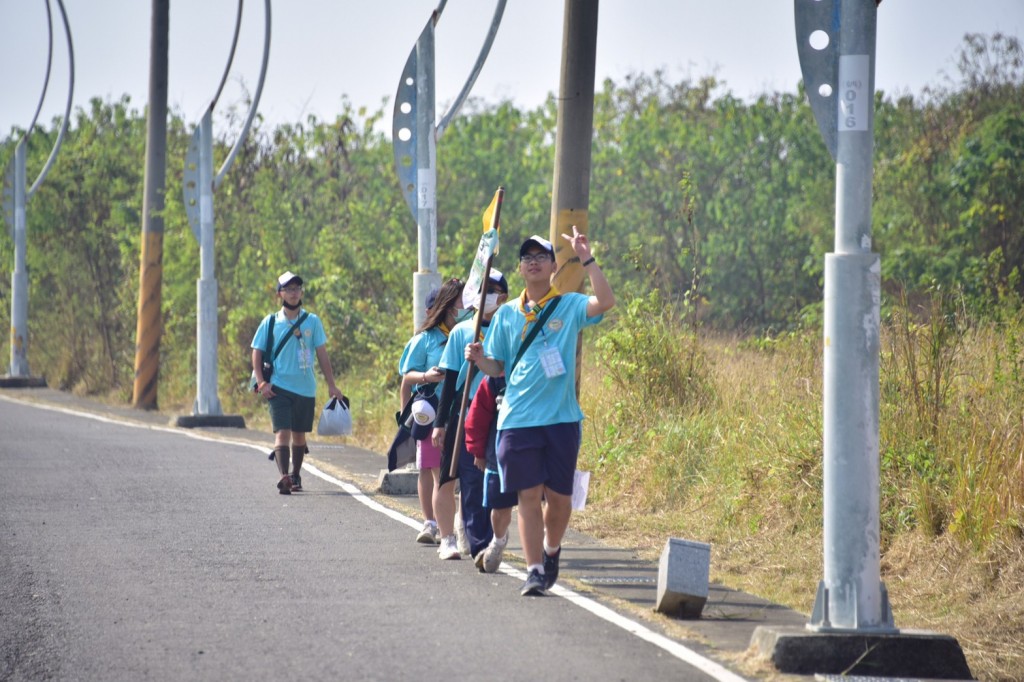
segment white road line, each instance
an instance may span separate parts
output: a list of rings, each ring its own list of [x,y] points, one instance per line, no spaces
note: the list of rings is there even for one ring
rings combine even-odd
[[[362,503],[372,509],[404,524],[416,530],[421,530],[421,523],[399,512],[389,508],[369,498],[356,486],[336,478],[322,471],[309,463],[304,463],[303,468],[318,477],[341,488]]]
[[[557,584],[551,589],[552,593],[655,646],[706,674],[719,682],[748,682],[744,678],[732,672],[720,664],[673,640],[655,632],[641,624],[622,615],[592,599]],[[151,425],[29,401],[23,401],[0,395],[0,400],[95,420],[100,422],[176,434],[207,442],[226,443],[266,451],[266,446],[224,438],[216,438],[177,428]],[[410,517],[384,506],[368,497],[356,486],[336,478],[305,462],[302,467],[312,474],[331,484],[339,487],[366,506],[414,529],[419,529],[421,524]],[[525,573],[502,562],[499,570],[504,574],[523,580],[527,577]]]

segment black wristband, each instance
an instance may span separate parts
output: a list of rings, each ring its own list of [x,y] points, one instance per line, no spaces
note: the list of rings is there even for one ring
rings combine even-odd
[[[585,267],[595,262],[595,257],[591,257],[585,261],[581,263],[581,267]]]

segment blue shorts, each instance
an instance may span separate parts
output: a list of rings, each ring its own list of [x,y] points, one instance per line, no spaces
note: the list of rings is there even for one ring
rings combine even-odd
[[[493,509],[500,510],[514,508],[518,503],[518,495],[514,492],[501,492],[501,486],[500,477],[497,471],[487,468],[484,473],[484,488],[483,507],[487,509]]]
[[[571,495],[581,437],[580,422],[570,422],[543,426],[507,429],[500,432],[497,456],[502,491],[511,492],[529,489],[542,484],[558,494]]]

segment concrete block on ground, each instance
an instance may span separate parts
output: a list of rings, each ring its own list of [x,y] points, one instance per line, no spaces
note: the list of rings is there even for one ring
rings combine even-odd
[[[383,494],[390,495],[418,495],[418,487],[419,469],[398,469],[390,472],[385,469],[380,471],[378,482],[378,491]]]
[[[818,632],[803,628],[759,626],[753,633],[750,647],[755,655],[770,662],[779,672],[798,675],[825,674],[867,676],[873,678],[902,678],[948,680],[973,680],[967,661],[956,639],[950,636],[920,630],[901,630],[896,633],[872,634],[868,631]]]
[[[656,610],[671,616],[682,618],[699,618],[706,602],[709,592],[710,544],[674,538],[669,538],[660,558],[657,589]]]

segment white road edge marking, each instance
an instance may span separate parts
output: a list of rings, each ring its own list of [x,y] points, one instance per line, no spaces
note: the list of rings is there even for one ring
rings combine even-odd
[[[643,625],[620,614],[594,600],[561,586],[556,585],[551,589],[552,593],[643,640],[656,646],[720,682],[749,682],[722,665],[671,639],[653,631]],[[207,442],[224,443],[266,451],[266,446],[224,438],[215,438],[174,427],[164,427],[108,417],[101,415],[30,401],[26,401],[0,395],[0,400],[95,420],[101,422],[180,435]],[[419,529],[422,525],[410,517],[384,506],[368,497],[356,486],[336,478],[305,462],[303,468],[327,482],[339,487],[366,506],[414,529]],[[499,569],[501,573],[524,581],[527,577],[525,573],[502,562]]]

